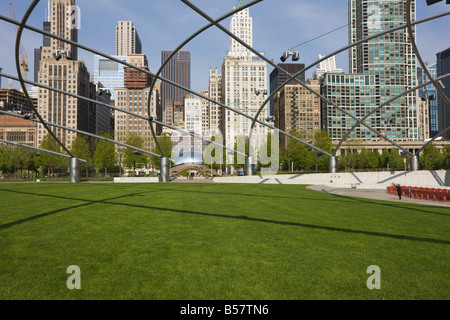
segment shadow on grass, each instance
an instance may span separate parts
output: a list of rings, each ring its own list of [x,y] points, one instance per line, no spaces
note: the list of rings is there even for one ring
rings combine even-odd
[[[209,217],[231,219],[279,225],[298,227],[328,231],[367,235],[372,236],[389,238],[403,240],[417,241],[441,244],[449,245],[450,241],[430,238],[416,237],[411,236],[359,230],[328,226],[317,225],[301,223],[258,218],[254,218],[246,216],[237,216],[188,210],[175,209],[138,204],[120,203],[110,201],[133,196],[137,196],[143,193],[133,193],[115,197],[99,200],[90,200],[68,197],[52,195],[46,195],[29,192],[13,190],[5,190],[0,188],[1,191],[44,197],[50,197],[67,200],[76,201],[85,201],[86,203],[59,209],[40,214],[23,219],[0,225],[0,231],[11,227],[20,224],[65,211],[80,208],[99,203],[103,204],[123,206],[142,209],[148,209],[158,211],[205,216]],[[353,199],[355,198],[343,197]]]

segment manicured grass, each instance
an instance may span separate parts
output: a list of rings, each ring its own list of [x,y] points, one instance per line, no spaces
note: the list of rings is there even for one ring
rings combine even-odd
[[[450,277],[450,213],[448,208],[395,202],[387,202],[339,196],[311,191],[297,185],[196,184],[124,184],[104,183],[86,184],[50,183],[18,184],[0,184],[0,299],[245,299],[299,300],[304,299],[449,299]],[[81,272],[81,290],[69,290],[66,285],[69,275],[66,271],[70,265],[79,265]],[[366,283],[368,278],[367,267],[377,264],[381,271],[381,289],[368,290]]]

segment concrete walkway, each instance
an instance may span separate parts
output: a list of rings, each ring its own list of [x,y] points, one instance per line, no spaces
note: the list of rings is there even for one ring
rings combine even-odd
[[[323,185],[311,185],[306,188],[311,190],[346,196],[356,197],[389,201],[412,203],[427,205],[450,207],[450,201],[436,201],[423,199],[411,198],[403,196],[401,200],[395,195],[390,194],[384,189],[377,189],[339,188],[331,187]]]

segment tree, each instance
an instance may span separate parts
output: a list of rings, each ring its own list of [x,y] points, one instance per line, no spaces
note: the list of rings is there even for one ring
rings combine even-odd
[[[1,146],[0,147],[0,171],[4,172],[11,172],[11,150],[7,145],[3,145]]]
[[[248,153],[248,143],[249,139],[248,136],[241,135],[235,137],[234,150],[236,150],[246,154]],[[235,152],[233,158],[233,164],[232,164],[234,168],[244,168],[246,163],[246,157],[243,156]],[[242,146],[244,144],[245,148],[244,150]],[[251,151],[249,155],[253,154]],[[245,144],[242,142],[245,141]]]
[[[332,141],[326,130],[323,130],[316,132],[314,136],[314,146],[332,155],[333,149]],[[327,170],[329,166],[329,157],[327,156],[321,156],[316,159],[317,163],[317,168],[321,170]]]
[[[367,155],[368,155],[367,166],[368,168],[373,169],[379,168],[380,164],[380,155],[377,149],[373,152],[369,151]]]
[[[42,170],[47,170],[49,176],[54,176],[54,169],[60,167],[65,164],[67,165],[67,161],[64,157],[50,153],[46,152],[41,152],[39,157],[36,158],[36,165],[42,168]],[[53,138],[53,137],[49,132],[41,142],[40,148],[52,151],[61,153],[61,147],[57,140]]]
[[[124,156],[123,163],[126,168],[132,168],[135,172],[137,167],[141,167],[147,164],[148,159],[147,154],[139,152],[127,147],[124,152]],[[142,149],[144,145],[144,141],[142,137],[136,134],[132,134],[127,137],[126,144]]]
[[[404,164],[398,149],[392,149],[389,151],[388,162],[390,170],[401,169],[403,168]]]
[[[282,154],[283,162],[287,163],[287,166],[290,171],[291,167],[292,163],[295,169],[312,169],[315,165],[315,151],[308,151],[308,146],[297,140],[293,139],[289,139],[287,143],[286,147]],[[290,134],[300,139],[301,139],[300,133],[292,132]]]
[[[389,162],[389,150],[387,149],[383,149],[382,152],[381,157],[380,155],[379,166],[382,168],[386,168],[388,166]]]
[[[86,163],[82,162],[80,165],[80,170],[85,170],[85,174],[86,178],[88,177],[89,165],[92,161],[92,154],[90,145],[86,138],[80,135],[76,135],[78,136],[73,140],[71,147],[71,153],[77,158],[86,160]]]
[[[172,156],[171,152],[172,154],[173,143],[170,137],[170,136],[165,133],[163,133],[160,137],[156,137],[162,150],[164,154],[164,156],[168,158]],[[151,162],[153,166],[154,167],[159,170],[160,168],[161,158],[157,156],[151,155],[150,158]],[[157,145],[155,145],[155,146],[152,151],[152,152],[156,154],[161,155],[160,151]]]
[[[107,176],[107,170],[115,166],[116,162],[116,156],[115,145],[108,141],[103,140],[99,140],[96,147],[93,158],[94,165],[99,169],[103,169],[105,177]],[[109,134],[105,134],[101,136],[112,140],[112,136]]]
[[[443,169],[448,170],[450,170],[450,145],[445,145],[443,149]]]
[[[420,164],[422,169],[427,170],[435,170],[439,169],[443,167],[444,157],[444,156],[439,150],[433,143],[430,143],[429,145],[425,147],[420,158]]]

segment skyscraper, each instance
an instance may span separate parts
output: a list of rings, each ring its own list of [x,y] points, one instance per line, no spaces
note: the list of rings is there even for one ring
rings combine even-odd
[[[116,27],[116,56],[126,56],[130,54],[142,54],[142,45],[137,31],[132,22],[133,21],[119,21]]]
[[[253,47],[252,21],[252,17],[249,16],[249,8],[245,8],[232,16],[230,24],[230,31],[251,47]],[[250,51],[239,43],[234,39],[230,37],[230,49],[228,57],[232,58],[236,58],[250,60],[256,55]],[[239,1],[235,8],[241,7],[244,3],[240,0]]]
[[[175,54],[165,66],[162,71],[161,76],[166,79],[174,82],[190,90],[191,82],[191,56],[189,51],[180,50]],[[164,109],[166,99],[184,103],[184,98],[190,93],[185,90],[179,88],[164,81],[163,80],[161,85],[162,105]],[[173,50],[161,52],[161,65],[165,62],[173,51]]]
[[[99,81],[104,87],[109,89],[111,94],[111,100],[115,100],[115,87],[124,87],[124,65],[106,58],[102,56],[98,55],[94,55],[94,81]],[[112,56],[115,58],[123,61],[128,63],[129,61],[128,56]]]
[[[70,22],[75,18],[71,16],[72,9],[76,6],[75,0],[51,0],[49,7],[50,11],[48,14],[49,20],[49,24],[44,23],[44,28],[48,28],[49,32],[57,36],[74,42],[78,42],[78,29]],[[78,48],[74,45],[52,38],[44,37],[44,41],[41,54],[41,60],[49,58],[59,50],[68,53],[73,60],[77,60],[78,56]]]
[[[286,74],[279,71],[279,70],[275,68],[270,74],[270,95],[281,85],[289,78]],[[302,63],[281,63],[277,65],[290,74],[296,74],[306,66]],[[270,115],[274,116],[273,104],[274,106],[274,97],[270,101]],[[305,75],[303,72],[297,79],[305,83]],[[294,80],[290,80],[289,84],[294,84],[298,83]]]
[[[64,42],[51,38],[47,46],[42,47],[38,76],[38,83],[88,98],[95,98],[95,87],[90,82],[90,76],[86,66],[83,61],[76,61],[77,53],[77,48]],[[39,88],[38,109],[44,120],[83,131],[95,132],[95,125],[92,126],[91,116],[95,114],[96,104],[45,89]],[[74,0],[51,0],[49,16],[51,34],[52,34],[77,42],[77,29],[72,24],[73,18],[70,13],[76,4]],[[56,129],[56,133],[69,148],[77,133],[73,132]],[[42,124],[38,124],[37,141],[39,146],[47,132]]]
[[[230,49],[228,57],[224,58],[222,66],[222,103],[232,108],[254,117],[262,105],[265,101],[267,93],[267,63],[231,38],[230,41]],[[229,110],[224,110],[223,115],[223,133],[227,147],[234,148],[235,138],[242,136],[247,136],[249,132],[252,121],[249,119]],[[249,15],[249,9],[247,8],[231,16],[230,30],[233,34],[250,46],[252,46],[252,19]],[[257,123],[253,129],[251,145],[256,153],[262,141],[266,139],[268,131],[266,126]],[[266,105],[260,114],[258,120],[265,121],[268,109]],[[239,0],[237,7],[243,5],[243,1]]]
[[[349,72],[355,74],[377,74],[379,78],[381,104],[382,103],[417,85],[417,76],[416,59],[406,28],[403,28],[353,47],[349,51]],[[380,32],[406,23],[405,10],[406,0],[389,1],[385,0],[348,0],[348,15],[349,27],[348,31],[349,43],[353,43]],[[390,126],[388,137],[394,140],[418,140],[417,106],[416,93],[409,93],[386,106],[381,111],[381,119],[395,119],[395,123]],[[415,0],[413,0],[411,8],[411,20],[415,20]],[[382,122],[374,122],[373,126],[382,127]],[[414,35],[416,29],[413,27]]]
[[[440,94],[438,97],[438,112],[439,130],[442,131],[450,126],[450,105],[447,104],[444,99]],[[437,76],[439,77],[444,75],[450,73],[450,47],[442,52],[437,53]],[[442,80],[442,89],[445,95],[450,99],[450,78],[445,78],[447,79]],[[445,140],[450,140],[450,130],[443,135]]]
[[[125,67],[125,86],[115,88],[116,94],[115,107],[144,116],[148,116],[148,107],[150,88],[149,75],[145,73],[137,73],[133,68]],[[141,136],[144,140],[144,147],[150,151],[156,145],[153,138],[151,128],[148,122],[142,118],[138,118],[123,112],[115,111],[115,129],[114,136],[117,141],[125,142],[131,133]],[[162,115],[161,110],[159,94],[160,90],[160,83],[157,82],[151,95],[150,102],[150,114],[157,119],[162,119]],[[147,60],[145,54],[139,55],[130,55],[130,64],[134,65],[140,68],[147,68]],[[151,123],[156,134],[160,135],[162,131],[161,125]]]

